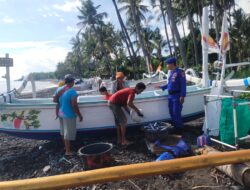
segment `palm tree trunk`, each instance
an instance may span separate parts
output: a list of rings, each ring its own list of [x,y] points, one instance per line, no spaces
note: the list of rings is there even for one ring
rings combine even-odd
[[[173,55],[172,52],[172,50],[169,38],[167,27],[165,15],[163,7],[163,3],[162,0],[160,0],[160,7],[163,19],[165,31],[166,36],[169,49],[171,57]]]
[[[186,35],[184,25],[183,21],[181,21],[182,28],[184,36],[185,39],[186,37]]]
[[[181,56],[182,58],[183,64],[185,69],[187,69],[187,62],[186,55],[182,41],[180,37],[180,35],[178,29],[176,25],[175,18],[171,8],[171,0],[166,0],[167,6],[168,18],[169,16],[170,23],[172,27],[172,29],[173,29],[176,36],[176,38],[178,42],[179,47]]]
[[[189,1],[185,0],[185,5],[186,9],[188,12],[188,17],[189,27],[191,31],[192,34],[194,47],[195,57],[196,66],[198,66],[199,62],[198,52],[197,41],[193,25],[193,18],[190,11],[188,2]]]
[[[122,32],[124,36],[124,40],[128,49],[128,50],[131,60],[133,68],[133,73],[134,79],[137,79],[135,67],[135,65],[138,65],[136,59],[136,54],[133,47],[133,44],[132,44],[126,28],[123,21],[117,6],[116,1],[117,0],[112,0],[115,7],[115,8],[117,15],[122,31]],[[130,52],[132,51],[132,53]],[[131,48],[131,51],[130,50]]]
[[[215,25],[216,39],[217,43],[219,40],[219,27],[217,15],[217,8],[215,0],[212,0],[212,2],[214,10],[214,17]]]
[[[134,0],[129,0],[131,7],[132,16],[135,26],[137,35],[138,35],[142,50],[143,54],[145,58],[146,63],[148,72],[150,75],[150,62],[149,58],[148,53],[146,50],[144,42],[142,36],[141,32],[140,21],[136,13],[136,9],[135,2]]]
[[[176,44],[174,31],[172,25],[171,26],[170,21],[169,19],[169,23],[171,31],[173,43],[174,49],[173,55],[176,57],[177,55],[177,49]],[[168,18],[169,18],[169,17],[168,16]]]

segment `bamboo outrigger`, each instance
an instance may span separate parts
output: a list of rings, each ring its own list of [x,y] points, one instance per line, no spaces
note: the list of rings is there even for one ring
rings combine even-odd
[[[165,161],[144,163],[127,165],[94,170],[54,176],[48,177],[44,177],[32,179],[18,180],[14,181],[0,182],[0,190],[40,190],[57,189],[61,189],[80,186],[84,186],[94,184],[122,180],[132,178],[137,178],[154,175],[175,173],[190,170],[213,166],[225,165],[226,164],[242,163],[250,161],[250,150],[240,150],[238,151],[227,152],[221,153],[217,153],[206,155],[196,156]]]

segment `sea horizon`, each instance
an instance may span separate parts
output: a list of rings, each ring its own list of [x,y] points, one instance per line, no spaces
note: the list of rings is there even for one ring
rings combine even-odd
[[[54,80],[48,80],[50,79],[46,80],[35,81],[36,91],[39,90],[40,90],[56,86],[56,81]],[[10,84],[10,88],[11,90],[19,88],[22,84],[23,81],[11,81]],[[2,80],[1,82],[0,80],[0,94],[7,92],[7,86],[6,81]],[[32,89],[31,82],[28,82],[25,88],[22,92],[32,92]]]

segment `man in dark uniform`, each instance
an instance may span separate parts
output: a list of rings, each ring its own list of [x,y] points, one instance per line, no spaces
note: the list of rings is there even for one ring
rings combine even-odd
[[[168,99],[169,111],[173,124],[176,128],[177,129],[181,129],[183,126],[182,118],[181,117],[181,113],[184,101],[184,99],[186,95],[186,81],[185,72],[177,67],[176,62],[176,58],[172,57],[171,57],[166,60],[168,70],[170,70],[170,73],[168,77],[168,83],[165,85],[159,87],[163,90],[168,90]]]

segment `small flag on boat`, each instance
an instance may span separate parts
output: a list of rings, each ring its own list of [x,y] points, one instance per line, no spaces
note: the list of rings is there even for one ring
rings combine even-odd
[[[220,51],[219,47],[213,38],[209,35],[208,35],[206,39],[206,36],[202,35],[202,40],[204,44],[205,42],[208,46],[208,53],[219,53]]]
[[[225,12],[223,17],[222,28],[220,42],[220,50],[221,54],[225,54],[227,50],[228,51],[230,49],[229,38],[228,25],[227,21],[226,12]]]

